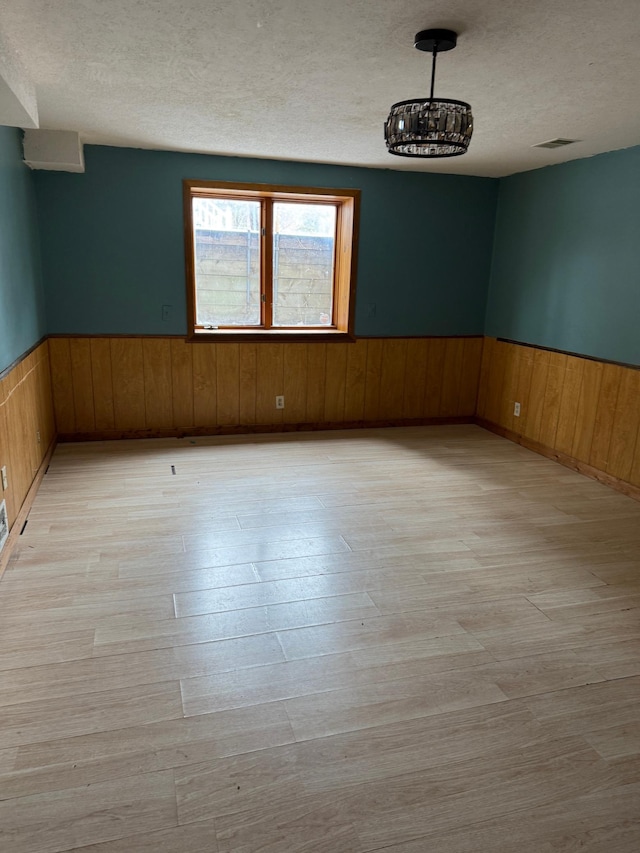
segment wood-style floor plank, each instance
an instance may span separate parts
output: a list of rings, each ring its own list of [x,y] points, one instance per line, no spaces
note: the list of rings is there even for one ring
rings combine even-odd
[[[430,835],[414,841],[384,847],[385,853],[423,853],[427,849],[436,849],[442,853],[474,853],[491,849],[495,853],[574,853],[577,849],[583,853],[636,853],[638,840],[637,807],[640,790],[639,785],[628,785],[533,808],[525,808],[505,815],[462,827],[443,834]]]
[[[242,708],[220,713],[203,715],[92,733],[25,745],[18,748],[13,767],[0,777],[0,789],[6,799],[93,784],[100,781],[177,768],[222,757],[258,751],[294,742],[294,735],[283,705],[279,702]]]
[[[476,427],[460,426],[59,445],[0,587],[0,848],[15,853],[378,853],[479,853],[636,853],[640,846],[640,726],[640,504]],[[378,351],[365,369],[385,378]],[[383,404],[372,397],[359,402],[366,409]],[[533,427],[545,429],[543,410]]]
[[[62,738],[97,731],[112,731],[136,724],[144,724],[176,718],[182,714],[179,683],[166,681],[159,684],[145,685],[88,694],[78,694],[56,699],[49,698],[11,704],[0,708],[0,726],[5,746],[19,745],[50,740],[54,737]]]
[[[346,689],[356,684],[361,686],[423,676],[427,673],[435,673],[494,661],[481,645],[467,635],[454,635],[404,644],[396,644],[386,649],[377,648],[367,657],[361,652],[327,655],[254,667],[249,671],[242,670],[184,679],[181,683],[185,715],[200,714],[247,705],[263,703]],[[587,671],[576,662],[573,667],[575,671]]]
[[[211,819],[182,826],[171,827],[160,831],[138,833],[134,836],[74,849],[83,853],[179,853],[217,853],[218,850],[215,831],[215,823]]]
[[[54,699],[123,688],[183,679],[193,680],[210,676],[217,680],[223,673],[232,672],[238,676],[246,667],[262,671],[285,660],[284,654],[275,634],[267,634],[136,652],[55,663],[0,672],[0,707],[31,701]]]
[[[367,593],[356,593],[348,595],[270,605],[220,613],[207,613],[200,615],[158,620],[131,619],[128,614],[117,620],[112,620],[110,627],[100,627],[96,630],[94,654],[99,655],[127,653],[127,651],[157,649],[177,645],[185,645],[267,633],[308,626],[330,624],[378,616],[378,611]]]
[[[0,803],[0,824],[7,849],[17,853],[53,853],[104,841],[131,836],[130,844],[135,844],[135,834],[176,825],[176,806],[172,771],[140,775],[136,775],[86,786],[13,799]]]

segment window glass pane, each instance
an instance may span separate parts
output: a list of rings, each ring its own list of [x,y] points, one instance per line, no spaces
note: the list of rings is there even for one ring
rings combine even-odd
[[[195,251],[196,303],[196,324],[204,326],[238,326],[259,325],[261,320],[260,287],[260,202],[219,198],[193,197],[193,212]]]
[[[273,208],[273,326],[328,326],[332,324],[334,248],[336,220],[336,206],[327,204],[311,204],[275,202]]]

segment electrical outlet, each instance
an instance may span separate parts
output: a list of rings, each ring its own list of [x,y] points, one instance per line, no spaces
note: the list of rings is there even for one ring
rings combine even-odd
[[[2,485],[2,489],[6,491],[8,489],[8,485],[7,470],[5,465],[0,469],[0,473]]]
[[[519,417],[521,412],[521,405],[519,402],[515,402],[514,407],[514,416]]]
[[[41,442],[41,435],[40,431],[37,431],[37,443],[40,444]]]
[[[285,405],[284,400],[284,395],[280,395],[275,397],[276,403],[276,409],[284,409]]]

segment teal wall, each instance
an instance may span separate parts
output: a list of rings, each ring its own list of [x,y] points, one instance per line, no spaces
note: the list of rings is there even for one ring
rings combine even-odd
[[[640,364],[640,213],[640,146],[496,180],[457,176],[87,146],[85,175],[39,171],[31,177],[19,163],[19,136],[5,129],[1,137],[0,258],[0,365],[16,357],[43,333],[30,181],[35,181],[45,277],[47,328],[50,333],[183,334],[186,330],[181,182],[184,177],[327,187],[359,187],[362,197],[356,332],[361,335],[486,334],[602,358]],[[172,305],[169,318],[163,321],[161,305]]]
[[[21,132],[13,128],[0,126],[0,372],[23,354],[45,334],[44,309],[33,176],[22,160]]]
[[[186,332],[182,198],[182,178],[273,183],[325,187],[356,187],[362,190],[356,333],[366,335],[474,334],[483,332],[498,182],[490,179],[154,151],[86,146],[86,174],[39,172],[35,175],[41,230],[48,326],[50,333],[182,334]],[[161,305],[172,305],[171,317],[163,322]]]
[[[494,250],[485,334],[627,363],[640,364],[640,146],[509,177],[500,182]]]

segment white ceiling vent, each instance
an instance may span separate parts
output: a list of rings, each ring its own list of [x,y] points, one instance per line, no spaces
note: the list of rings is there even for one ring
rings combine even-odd
[[[557,138],[545,142],[534,145],[531,147],[550,149],[554,149],[562,147],[573,144],[579,141],[574,139]]]

